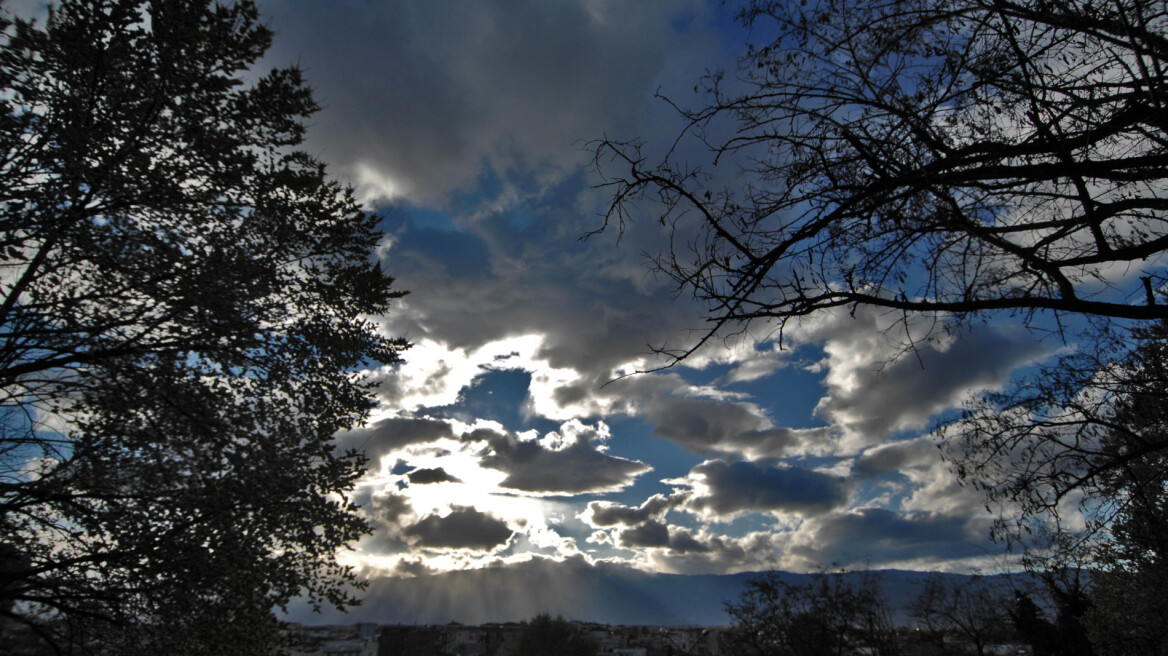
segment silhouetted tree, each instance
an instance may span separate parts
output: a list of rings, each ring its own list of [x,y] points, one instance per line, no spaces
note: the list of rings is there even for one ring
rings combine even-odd
[[[1163,558],[1168,545],[1168,434],[1164,415],[1168,402],[1168,325],[1160,322],[1126,331],[1116,330],[1097,342],[1103,349],[1071,353],[1002,392],[988,395],[975,402],[962,420],[944,428],[957,472],[986,490],[1003,510],[996,527],[1001,536],[1025,543],[1032,568],[1048,577],[1089,566],[1095,608],[1086,614],[1092,641],[1100,653],[1159,653],[1168,637],[1161,628],[1168,619],[1168,574]],[[1074,530],[1065,528],[1062,521],[1067,512],[1075,514]],[[1086,526],[1079,526],[1078,517],[1087,517]]]
[[[1009,611],[1013,623],[1025,643],[1031,647],[1031,651],[1034,656],[1049,656],[1054,653],[1055,645],[1057,639],[1055,627],[1045,616],[1043,612],[1028,594],[1019,592],[1016,596],[1012,607]]]
[[[1168,655],[1168,455],[1168,325],[1160,323],[1135,331],[1138,346],[1121,364],[1127,377],[1122,394],[1116,398],[1107,429],[1099,443],[1101,455],[1096,458],[1097,484],[1108,503],[1103,506],[1111,514],[1096,522],[1104,536],[1096,542],[1092,560],[1092,594],[1094,606],[1087,622],[1098,654]]]
[[[966,581],[949,583],[939,575],[924,579],[920,594],[907,607],[910,617],[920,622],[928,633],[926,637],[944,654],[973,654],[985,656],[989,648],[1005,636],[1004,628],[1009,624],[1005,599],[987,586],[981,577],[976,576]]]
[[[697,108],[677,107],[686,127],[660,161],[649,159],[641,142],[605,140],[595,144],[595,162],[613,196],[605,224],[623,227],[643,213],[658,218],[669,232],[670,244],[653,264],[708,307],[709,329],[693,344],[660,352],[682,360],[711,338],[762,320],[782,331],[787,321],[825,310],[881,309],[901,318],[912,340],[939,326],[954,328],[994,313],[1017,313],[1028,326],[1042,315],[1059,331],[1075,330],[1083,348],[1004,392],[984,396],[945,432],[957,474],[982,486],[1001,504],[1000,530],[1017,539],[1036,532],[1058,548],[1082,543],[1059,520],[1069,510],[1089,515],[1088,530],[1137,541],[1126,512],[1137,512],[1140,469],[1156,472],[1164,437],[1116,414],[1122,399],[1161,394],[1131,371],[1139,351],[1112,319],[1141,323],[1134,340],[1168,317],[1165,263],[1168,229],[1168,5],[1161,0],[821,0],[813,2],[747,0],[739,16],[756,38],[734,72],[706,76]],[[694,145],[710,154],[695,160]]]
[[[1167,247],[1164,188],[1168,180],[1168,81],[1162,72],[1168,64],[1167,14],[1162,0],[906,0],[822,0],[815,2],[750,0],[739,16],[757,38],[733,75],[711,74],[702,86],[705,102],[696,109],[679,108],[687,127],[661,163],[647,160],[639,142],[602,141],[594,146],[597,165],[614,195],[605,225],[622,226],[645,210],[672,230],[671,248],[655,264],[708,305],[710,328],[704,340],[669,354],[682,359],[717,332],[761,319],[784,322],[825,309],[871,306],[957,325],[987,312],[1081,314],[1145,320],[1168,318],[1168,305],[1155,302],[1166,280],[1160,256]],[[709,149],[709,162],[695,164],[691,143]]]
[[[1016,591],[1014,602],[1009,610],[1010,617],[1022,640],[1031,647],[1034,656],[1094,656],[1094,651],[1086,631],[1085,619],[1093,606],[1082,569],[1052,567],[1042,573],[1042,592],[1049,601],[1048,607],[1056,613],[1054,621],[1047,619],[1045,611],[1032,599],[1032,592]]]
[[[305,118],[317,109],[298,69],[248,72],[272,40],[249,0],[62,0],[39,23],[0,15],[0,566],[0,616],[30,628],[57,652],[267,654],[277,642],[279,623],[273,611],[295,597],[343,608],[353,602],[354,572],[335,561],[336,552],[369,530],[346,495],[363,469],[363,455],[335,452],[331,436],[363,419],[372,405],[369,385],[356,371],[375,362],[393,363],[405,342],[381,336],[367,317],[383,312],[398,293],[370,255],[379,238],[376,217],[363,212],[350,190],[328,180],[322,164],[294,148],[303,138]]]
[[[512,656],[542,656],[552,654],[567,656],[596,656],[599,652],[599,645],[572,623],[559,616],[554,617],[542,612],[524,623],[516,639],[508,653]]]
[[[842,571],[816,573],[808,583],[800,585],[787,583],[779,573],[768,572],[749,579],[739,600],[724,604],[734,626],[729,638],[732,648],[758,656],[799,656],[830,655],[841,656],[863,652],[887,656],[899,653],[899,647],[889,609],[874,577],[866,571],[849,574]]]

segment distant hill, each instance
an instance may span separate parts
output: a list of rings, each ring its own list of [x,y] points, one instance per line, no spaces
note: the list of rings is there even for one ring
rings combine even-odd
[[[539,613],[557,614],[575,620],[614,624],[669,626],[699,625],[710,626],[730,624],[723,602],[737,599],[753,572],[728,575],[691,575],[651,574],[625,567],[605,564],[591,565],[580,560],[563,562],[539,560],[521,564],[406,578],[373,579],[361,605],[344,614],[333,611],[314,616],[303,604],[290,607],[289,619],[308,624],[370,622],[380,624],[442,624],[452,622],[476,624],[525,620]],[[903,609],[918,593],[920,584],[926,577],[969,578],[961,575],[891,570],[874,571],[892,607],[901,611],[899,621],[908,621]],[[810,575],[782,573],[783,578],[793,584],[806,582]],[[1009,586],[1005,576],[983,578],[985,585]]]

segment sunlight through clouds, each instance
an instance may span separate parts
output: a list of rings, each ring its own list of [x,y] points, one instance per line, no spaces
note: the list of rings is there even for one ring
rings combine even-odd
[[[485,3],[463,12],[432,4],[353,2],[327,9],[297,0],[268,0],[277,41],[273,58],[309,62],[308,72],[328,101],[311,141],[384,218],[380,262],[411,295],[379,322],[384,331],[413,341],[400,364],[372,372],[381,402],[365,427],[337,437],[340,447],[365,449],[374,461],[359,493],[379,532],[360,544],[356,559],[379,572],[426,578],[454,570],[568,576],[622,566],[643,572],[730,573],[779,567],[803,571],[831,563],[959,569],[986,560],[985,512],[970,489],[959,486],[938,455],[931,429],[972,393],[1001,388],[1012,376],[1064,347],[996,320],[947,334],[918,318],[846,306],[795,319],[783,326],[761,322],[717,337],[675,367],[660,353],[690,346],[707,328],[702,305],[645,260],[669,256],[668,231],[650,219],[581,239],[600,227],[612,200],[585,149],[590,139],[642,136],[649,161],[673,147],[682,159],[707,157],[704,149],[672,140],[685,123],[658,93],[687,108],[702,100],[693,87],[701,70],[733,70],[745,33],[716,2],[569,0],[559,3]],[[686,228],[700,216],[682,218],[675,245],[703,246]],[[724,168],[714,172],[720,182],[739,184],[742,172]],[[357,83],[345,81],[354,61],[369,69]]]

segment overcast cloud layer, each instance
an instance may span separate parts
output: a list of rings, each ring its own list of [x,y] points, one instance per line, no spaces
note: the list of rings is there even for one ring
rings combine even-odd
[[[654,572],[725,573],[773,568],[805,571],[830,563],[961,571],[998,562],[980,497],[955,483],[927,432],[972,391],[997,388],[1016,370],[1048,355],[1051,347],[1007,323],[920,343],[917,352],[900,358],[906,330],[896,318],[865,310],[818,315],[788,329],[781,352],[766,326],[706,349],[679,368],[607,382],[621,374],[662,364],[648,355],[650,346],[689,344],[702,325],[700,310],[646,270],[643,255],[665,249],[667,234],[648,216],[620,237],[611,231],[581,242],[578,237],[599,226],[606,201],[582,144],[604,136],[647,139],[649,150],[667,148],[681,123],[655,91],[690,104],[692,85],[709,66],[731,65],[744,39],[717,3],[595,0],[464,3],[263,1],[260,8],[278,36],[268,63],[302,65],[324,107],[312,125],[308,146],[384,217],[380,260],[410,294],[382,323],[385,330],[415,342],[403,364],[379,371],[382,405],[369,425],[338,437],[342,447],[365,449],[373,465],[357,494],[377,530],[350,557],[369,576],[418,576],[449,570],[502,567],[540,559],[542,569],[562,560],[576,570],[604,563]]]

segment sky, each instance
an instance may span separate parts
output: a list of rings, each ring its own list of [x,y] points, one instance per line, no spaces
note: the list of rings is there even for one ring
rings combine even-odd
[[[376,531],[342,556],[373,581],[462,570],[617,567],[652,573],[721,574],[773,569],[803,572],[830,565],[964,572],[1001,566],[1003,547],[988,540],[991,518],[978,491],[960,485],[940,456],[930,430],[974,392],[1000,388],[1011,375],[1061,348],[1008,320],[984,322],[958,334],[937,336],[901,358],[904,330],[897,317],[870,310],[818,314],[786,327],[780,347],[775,327],[761,324],[712,342],[688,360],[655,374],[621,375],[666,364],[651,348],[689,346],[705,329],[701,306],[647,266],[647,257],[667,250],[669,235],[650,210],[626,227],[581,239],[602,225],[609,195],[587,144],[600,138],[642,139],[650,159],[670,148],[683,123],[662,95],[684,107],[700,103],[693,89],[705,71],[732,67],[751,36],[721,3],[692,0],[524,0],[478,3],[263,0],[259,9],[277,37],[262,66],[297,64],[305,71],[323,110],[311,119],[306,150],[327,162],[333,175],[355,185],[364,203],[381,215],[384,238],[376,255],[408,296],[378,322],[382,330],[413,342],[402,363],[377,369],[379,407],[366,426],[338,436],[340,446],[365,449],[372,464],[354,494]],[[686,142],[677,151],[699,163],[710,159],[698,144]]]

